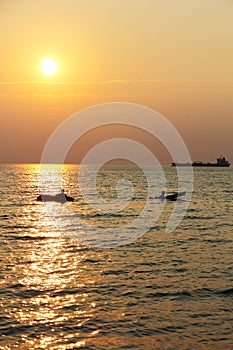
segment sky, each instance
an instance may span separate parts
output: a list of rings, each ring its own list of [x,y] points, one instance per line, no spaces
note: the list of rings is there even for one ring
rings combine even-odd
[[[0,137],[0,163],[35,163],[40,162],[42,152],[50,135],[59,124],[71,115],[87,107],[102,103],[113,102],[127,102],[139,104],[154,109],[170,121],[182,136],[193,160],[214,161],[222,153],[233,165],[233,147],[232,143],[233,121],[233,0],[42,0],[38,1],[24,0],[0,0],[0,116],[1,120]],[[78,164],[87,151],[97,143],[112,137],[129,137],[143,143],[154,152],[163,164],[169,164],[171,158],[168,151],[149,135],[138,129],[115,127],[102,127],[83,136],[75,150],[71,151],[67,161]],[[44,75],[40,68],[41,61],[46,57],[52,57],[57,63],[59,68],[57,74],[49,77]]]

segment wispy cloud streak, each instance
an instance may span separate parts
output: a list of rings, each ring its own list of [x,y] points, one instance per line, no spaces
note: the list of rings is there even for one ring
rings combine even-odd
[[[150,82],[154,83],[156,82],[160,82],[160,80],[117,80],[97,81],[43,81],[39,80],[41,81],[15,81],[1,82],[0,80],[0,85],[10,85],[37,84],[42,84],[61,85],[100,85],[124,83],[131,83]]]
[[[220,80],[170,80],[148,79],[137,79],[133,80],[117,80],[95,81],[44,81],[40,80],[36,81],[0,81],[0,85],[27,85],[34,84],[38,85],[42,84],[55,85],[98,85],[117,84],[138,83],[154,83],[175,82],[217,82]]]

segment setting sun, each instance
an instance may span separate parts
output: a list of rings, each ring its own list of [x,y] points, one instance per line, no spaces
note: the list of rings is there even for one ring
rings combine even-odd
[[[52,59],[51,58],[47,58],[43,60],[41,64],[41,69],[44,74],[48,76],[50,76],[56,74],[57,70],[58,70],[58,66],[56,62]]]

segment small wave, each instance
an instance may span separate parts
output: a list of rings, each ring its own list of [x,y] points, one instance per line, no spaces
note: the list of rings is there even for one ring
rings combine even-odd
[[[7,227],[10,229],[29,229],[32,227],[28,225],[8,225]]]
[[[215,219],[215,216],[204,216],[190,215],[186,215],[184,219],[199,220],[208,220]]]
[[[200,212],[200,210],[196,208],[189,208],[187,211],[187,213],[198,212]]]
[[[225,295],[229,295],[229,296],[233,295],[233,288],[227,288],[229,289],[224,289],[216,292],[216,294]]]
[[[31,241],[44,240],[53,238],[55,237],[45,236],[31,236],[27,235],[25,236],[12,236],[12,239],[17,240],[23,240],[21,241],[27,240],[25,241],[29,240]]]
[[[124,270],[105,270],[107,271],[103,271],[102,274],[103,275],[123,275],[121,274],[125,275],[126,273],[126,271]]]
[[[209,298],[213,297],[217,294],[218,295],[229,295],[229,296],[233,295],[233,288],[224,289],[222,290],[218,290],[207,288],[201,288],[203,289],[198,289],[189,291],[185,290],[176,292],[156,292],[147,294],[147,297],[152,298],[164,298],[168,297],[174,299],[195,299],[193,300]]]
[[[216,227],[220,227],[218,228],[225,227],[233,227],[233,224],[229,223],[223,223],[225,222],[217,224],[216,223]]]
[[[11,284],[7,286],[7,289],[12,293],[13,293],[17,290],[23,287],[24,287],[24,285],[20,283],[14,283],[16,284]],[[6,293],[6,289],[0,289],[0,296],[1,294],[5,295]]]
[[[1,220],[9,219],[9,215],[1,215],[0,217],[0,221]]]
[[[124,214],[110,213],[112,214],[106,213],[97,213],[93,214],[89,214],[84,216],[84,218],[98,218],[96,217],[103,218],[120,218],[131,217],[135,217],[135,215],[129,214]]]
[[[227,243],[231,243],[232,241],[233,240],[219,239],[206,239],[203,241],[211,243],[222,243],[220,244]]]
[[[148,296],[150,298],[161,298],[165,297],[180,298],[184,298],[184,299],[188,297],[191,298],[193,297],[192,293],[187,291],[182,291],[178,292],[173,292],[175,293],[169,292],[161,292],[149,293]]]
[[[52,292],[54,289],[41,290],[37,289],[22,289],[14,293],[14,296],[17,297],[21,299],[29,299],[31,298],[40,296],[45,295],[49,292]]]
[[[3,206],[6,207],[21,207],[30,205],[30,203],[13,203],[9,204],[7,206],[7,204]]]

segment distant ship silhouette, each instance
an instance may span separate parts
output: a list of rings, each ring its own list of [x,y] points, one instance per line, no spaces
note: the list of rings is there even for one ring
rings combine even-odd
[[[216,163],[212,163],[206,162],[208,163],[204,163],[201,161],[196,161],[192,163],[186,163],[172,162],[171,165],[174,166],[185,166],[202,167],[230,167],[230,165],[229,161],[227,161],[225,157],[219,156],[221,157],[217,158],[217,162]]]

